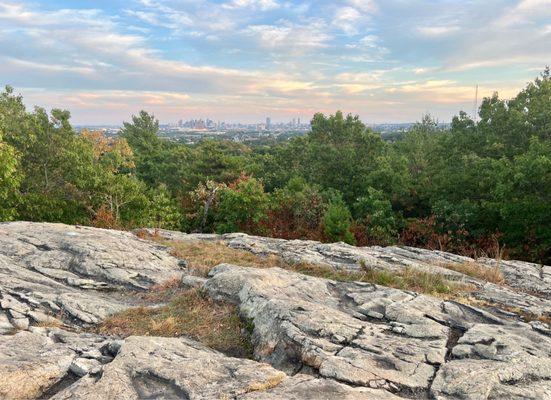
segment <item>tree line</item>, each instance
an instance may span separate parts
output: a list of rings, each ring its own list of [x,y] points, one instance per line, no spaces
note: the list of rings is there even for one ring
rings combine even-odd
[[[497,94],[483,100],[476,122],[463,112],[454,117],[450,129],[442,129],[427,115],[394,143],[388,143],[364,125],[358,117],[337,112],[333,115],[315,114],[311,122],[311,133],[280,143],[253,147],[228,141],[203,141],[194,145],[182,145],[158,138],[159,122],[144,110],[123,125],[118,138],[107,138],[100,132],[83,131],[77,134],[69,122],[70,112],[62,110],[26,109],[21,98],[8,86],[0,96],[0,220],[7,221],[15,219],[58,222],[124,229],[146,226],[196,232],[242,232],[291,239],[301,238],[325,241],[340,241],[360,245],[409,245],[449,251],[472,256],[508,256],[538,262],[550,262],[551,256],[551,80],[548,68],[511,100],[500,99]]]

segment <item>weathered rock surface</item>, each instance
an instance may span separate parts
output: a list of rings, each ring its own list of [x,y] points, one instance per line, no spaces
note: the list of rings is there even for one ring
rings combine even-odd
[[[354,388],[331,381],[298,375],[291,377],[265,363],[228,357],[188,339],[182,338],[159,338],[131,337],[125,341],[114,361],[104,367],[100,377],[88,376],[52,398],[56,400],[83,399],[161,399],[273,399],[277,398],[298,399],[332,399],[336,398],[359,399],[392,399],[396,397],[385,391]]]
[[[358,272],[364,267],[402,273],[407,267],[427,272],[440,274],[451,280],[459,280],[475,285],[479,289],[471,295],[475,298],[539,316],[544,315],[551,316],[551,266],[541,266],[536,264],[518,261],[496,261],[488,258],[474,259],[444,252],[408,247],[388,246],[357,247],[342,243],[326,244],[314,241],[300,240],[288,240],[253,236],[239,233],[221,235],[205,234],[187,234],[180,232],[160,230],[158,234],[171,240],[194,241],[219,241],[232,248],[245,250],[258,255],[277,255],[290,262],[300,262],[324,265],[339,270]],[[492,269],[498,264],[507,285],[498,285],[482,281],[444,267],[450,264],[460,264],[474,262]]]
[[[520,261],[513,261],[503,260],[498,263],[494,259],[482,258],[476,261],[493,267],[498,265],[504,276],[506,282],[513,287],[531,293],[536,293],[544,298],[551,299],[551,266],[541,265]]]
[[[179,261],[168,254],[164,248],[138,238],[130,233],[85,227],[76,227],[57,224],[17,222],[0,224],[0,332],[7,329],[6,317],[13,328],[26,329],[33,324],[53,324],[56,317],[68,322],[82,325],[97,323],[110,314],[128,307],[128,299],[123,298],[117,290],[124,289],[145,289],[153,284],[162,282],[172,277],[182,275],[183,271]]]
[[[185,262],[172,257],[166,249],[128,233],[91,228],[21,222],[0,224],[0,399],[328,399],[542,399],[551,398],[551,328],[540,321],[525,323],[506,310],[482,309],[400,290],[356,282],[339,282],[306,276],[276,268],[258,269],[227,265],[216,266],[208,279],[186,275]],[[364,266],[395,271],[413,267],[478,284],[478,297],[500,305],[499,301],[540,315],[551,311],[549,304],[549,267],[513,261],[499,263],[509,287],[479,282],[441,266],[450,263],[461,263],[472,260],[446,253],[408,248],[356,248],[348,245],[260,238],[244,235],[190,235],[162,232],[177,240],[215,240],[259,254],[277,254],[288,260],[309,262],[354,271]],[[228,357],[187,338],[131,337],[124,340],[83,332],[81,328],[98,323],[109,314],[135,305],[135,297],[128,295],[128,290],[142,290],[177,276],[182,276],[182,286],[203,288],[211,297],[236,304],[243,318],[251,322],[255,361]],[[478,260],[491,268],[493,260]]]
[[[479,309],[408,292],[362,283],[336,282],[302,275],[279,269],[253,269],[221,264],[211,272],[212,277],[203,285],[211,296],[233,302],[239,306],[242,314],[254,323],[253,340],[256,357],[289,373],[305,370],[348,384],[385,389],[400,395],[443,399],[464,398],[538,398],[539,394],[549,394],[546,386],[551,378],[551,338],[538,332],[529,324],[501,319]]]
[[[57,329],[33,328],[32,332],[22,331],[12,335],[0,335],[0,399],[35,399],[47,394],[49,390],[65,382],[70,383],[77,378],[73,374],[77,371],[81,372],[80,376],[93,372],[91,367],[84,372],[74,367],[78,366],[95,366],[98,373],[101,369],[101,365],[111,361],[113,357],[108,351],[110,340],[104,337],[91,334],[77,334]]]

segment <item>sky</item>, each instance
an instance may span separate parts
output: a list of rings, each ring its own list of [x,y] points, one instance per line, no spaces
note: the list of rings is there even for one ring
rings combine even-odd
[[[0,0],[0,85],[9,84],[22,94],[27,105],[69,109],[74,124],[119,124],[143,109],[153,113],[164,123],[191,118],[209,118],[231,122],[260,122],[269,116],[274,121],[287,121],[297,116],[306,121],[316,112],[333,113],[337,110],[358,115],[367,123],[412,122],[429,113],[444,123],[461,110],[473,113],[477,83],[480,99],[496,91],[504,98],[512,97],[551,63],[551,0],[297,0],[132,0],[26,1]]]

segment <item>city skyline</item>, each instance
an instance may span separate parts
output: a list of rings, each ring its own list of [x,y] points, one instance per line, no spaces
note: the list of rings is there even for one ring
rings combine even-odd
[[[266,118],[248,122],[237,120],[220,120],[208,117],[200,117],[180,118],[175,121],[165,121],[159,120],[159,126],[185,127],[191,123],[201,123],[205,125],[205,127],[214,127],[217,125],[225,125],[232,126],[247,125],[251,126],[256,125],[263,125],[267,127],[274,126],[280,126],[284,125],[291,126],[310,126],[310,119],[305,119],[298,117],[293,117],[277,119],[273,119],[268,116]],[[122,127],[123,123],[128,121],[122,121],[121,123],[111,124],[96,124],[78,123],[75,125],[79,127],[96,126]]]
[[[269,117],[275,122],[299,117],[307,123],[316,112],[331,114],[338,110],[359,115],[365,123],[397,123],[418,121],[425,112],[446,123],[462,109],[472,115],[475,102],[475,85],[478,85],[478,100],[495,92],[509,99],[551,63],[551,0],[471,0],[458,6],[456,0],[387,0],[299,0],[136,0],[128,1],[8,0],[0,2],[0,84],[12,85],[29,106],[59,107],[69,109],[74,124],[121,124],[143,109],[153,113],[163,122],[207,114],[212,119],[253,123]]]

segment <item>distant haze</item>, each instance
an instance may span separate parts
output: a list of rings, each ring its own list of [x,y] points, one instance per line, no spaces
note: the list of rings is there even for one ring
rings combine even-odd
[[[70,110],[75,124],[120,124],[142,109],[152,112],[164,123],[196,118],[245,123],[262,122],[268,116],[274,121],[287,121],[295,117],[307,122],[315,112],[333,113],[338,109],[356,114],[369,123],[417,121],[427,111],[440,121],[449,121],[460,109],[472,114],[475,101],[475,85],[479,84],[479,99],[497,90],[502,97],[513,96],[551,62],[551,0],[475,0],[467,2],[451,0],[426,1],[418,0],[300,0],[197,0],[71,1],[51,0],[18,1],[0,1],[0,84],[11,84],[29,106],[60,107]]]

